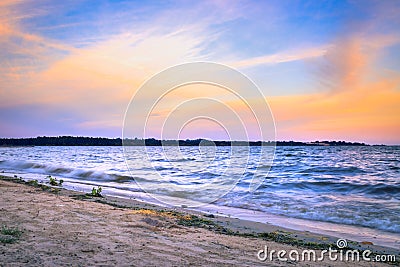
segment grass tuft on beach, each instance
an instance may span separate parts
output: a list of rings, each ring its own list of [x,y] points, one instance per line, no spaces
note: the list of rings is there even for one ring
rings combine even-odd
[[[7,244],[15,243],[19,239],[22,234],[22,230],[16,227],[10,227],[3,225],[0,232],[0,243]]]

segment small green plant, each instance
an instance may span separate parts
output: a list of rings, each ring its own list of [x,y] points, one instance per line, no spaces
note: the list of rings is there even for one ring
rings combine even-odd
[[[23,232],[16,227],[12,228],[14,227],[8,227],[4,225],[1,230],[1,234],[5,235],[9,235],[17,237],[21,237],[20,236],[22,233]]]
[[[39,186],[39,184],[37,180],[29,180],[31,181],[27,181],[26,183],[33,186]]]
[[[50,175],[48,176],[50,185],[57,186],[58,184],[56,180],[56,178],[52,177]]]
[[[92,188],[91,195],[95,197],[102,197],[101,192],[102,192],[102,188],[99,186],[98,185],[97,189],[94,187]]]
[[[55,186],[62,186],[63,181],[64,182],[61,178],[58,182],[57,178],[53,177],[50,175],[47,176],[47,177],[49,180],[50,185]]]
[[[2,226],[0,233],[0,243],[8,244],[16,242],[22,234],[22,231],[19,229],[15,227],[15,228],[12,227]]]

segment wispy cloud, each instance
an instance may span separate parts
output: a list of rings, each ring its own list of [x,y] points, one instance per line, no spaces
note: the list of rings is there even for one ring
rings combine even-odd
[[[303,60],[324,56],[328,52],[328,47],[326,46],[324,47],[319,47],[315,48],[296,51],[285,51],[277,53],[270,55],[263,56],[250,58],[247,59],[230,62],[229,65],[239,68],[255,67],[261,65],[270,65],[288,62]]]

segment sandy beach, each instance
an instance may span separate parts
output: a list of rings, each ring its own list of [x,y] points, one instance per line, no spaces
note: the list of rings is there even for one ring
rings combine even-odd
[[[90,198],[80,193],[67,190],[28,185],[21,180],[2,177],[0,181],[0,208],[1,212],[0,223],[3,229],[17,229],[19,233],[15,237],[3,231],[0,244],[0,266],[86,266],[90,265],[115,266],[282,266],[289,265],[293,266],[388,266],[387,264],[374,262],[349,262],[325,260],[321,262],[299,261],[282,262],[276,258],[272,261],[260,261],[257,257],[257,252],[265,247],[275,250],[305,250],[294,241],[290,244],[289,239],[279,242],[273,233],[285,233],[284,229],[273,226],[262,226],[226,218],[211,218],[198,214],[191,214],[180,211],[162,209],[135,201],[112,198]],[[298,237],[308,237],[314,241],[308,247],[330,242],[329,238],[305,233],[294,233]],[[247,229],[247,233],[267,230],[265,235],[245,234],[237,229]],[[6,237],[10,237],[12,241],[8,242]]]

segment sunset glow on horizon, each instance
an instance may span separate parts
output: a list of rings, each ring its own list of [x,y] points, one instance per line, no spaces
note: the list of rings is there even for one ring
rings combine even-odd
[[[217,62],[239,70],[257,84],[269,104],[275,120],[277,140],[313,141],[318,140],[338,140],[364,142],[371,144],[400,144],[400,30],[400,1],[160,1],[70,1],[66,2],[54,1],[2,0],[0,4],[0,137],[25,137],[66,135],[85,136],[120,137],[126,108],[138,88],[149,78],[170,66],[195,61]],[[226,139],[225,133],[218,124],[197,122],[186,126],[180,138],[200,138]],[[211,97],[220,91],[204,87],[197,90]],[[197,95],[192,92],[183,90],[173,99]],[[226,98],[226,103],[241,108],[235,99]],[[168,108],[162,112],[168,114]]]

